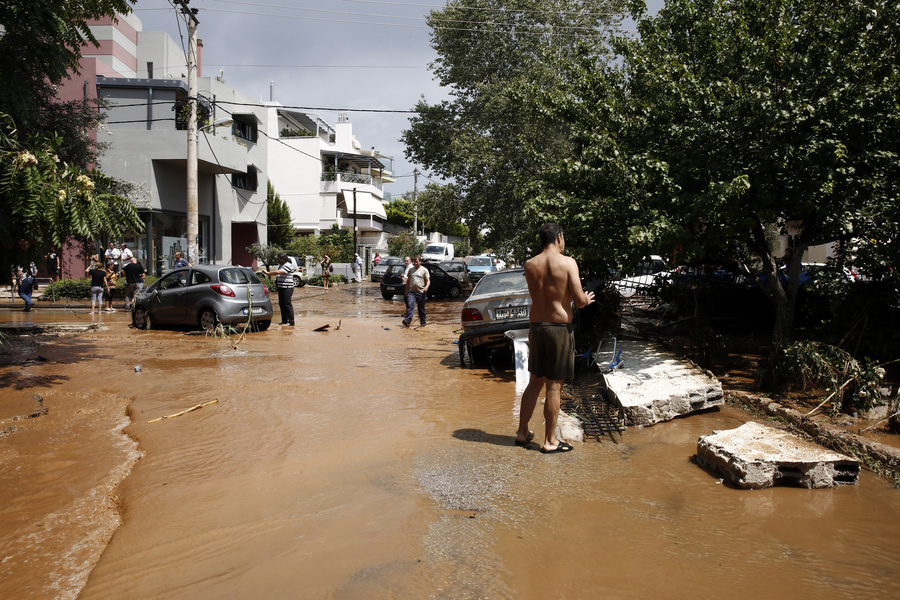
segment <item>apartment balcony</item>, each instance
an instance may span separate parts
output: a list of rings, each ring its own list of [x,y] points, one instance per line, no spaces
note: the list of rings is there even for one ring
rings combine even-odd
[[[365,189],[371,192],[376,190],[380,193],[383,189],[383,185],[380,179],[371,175],[348,172],[337,172],[327,173],[322,174],[321,182],[322,180],[321,191],[326,192],[338,193],[345,190],[351,190],[355,187],[360,186],[370,186],[375,189]]]

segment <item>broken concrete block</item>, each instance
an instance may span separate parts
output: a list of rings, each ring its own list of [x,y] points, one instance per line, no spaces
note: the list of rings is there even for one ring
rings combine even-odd
[[[749,422],[735,429],[715,432],[699,438],[696,459],[701,466],[723,475],[741,488],[759,489],[777,485],[795,485],[808,488],[817,488],[857,484],[860,466],[858,461],[845,455],[831,451],[783,431],[753,422]]]
[[[688,361],[676,357],[649,342],[625,340],[619,340],[617,347],[622,353],[621,367],[604,375],[608,391],[608,398],[618,405],[626,425],[649,425],[670,420],[678,416],[724,404],[724,397],[721,384],[715,377]]]

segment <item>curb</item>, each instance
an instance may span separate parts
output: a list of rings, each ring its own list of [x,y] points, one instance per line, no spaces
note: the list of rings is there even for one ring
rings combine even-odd
[[[728,391],[726,395],[726,401],[741,408],[749,408],[786,421],[789,426],[811,437],[816,443],[836,451],[856,457],[862,461],[865,466],[878,475],[886,479],[894,485],[900,488],[900,449],[877,442],[827,422],[816,421],[797,411],[782,405],[770,398],[751,393],[738,391]]]

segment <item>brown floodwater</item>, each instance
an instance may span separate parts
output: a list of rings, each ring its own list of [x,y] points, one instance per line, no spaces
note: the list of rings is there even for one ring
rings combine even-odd
[[[383,301],[374,285],[296,289],[297,327],[219,339],[182,331],[131,331],[126,312],[92,317],[99,330],[29,339],[4,354],[0,374],[0,597],[109,599],[484,598],[755,598],[761,597],[882,598],[900,597],[900,492],[865,470],[857,486],[818,490],[783,488],[749,491],[732,488],[690,462],[699,436],[737,426],[751,417],[732,406],[579,444],[571,454],[550,456],[513,446],[516,383],[512,371],[460,368],[455,344],[461,301],[432,300],[428,327],[405,329],[400,323],[401,301]],[[45,310],[29,314],[0,309],[0,320],[91,324],[87,310]],[[174,418],[149,422],[211,400],[218,402]],[[540,439],[542,428],[539,409],[531,425]],[[47,415],[16,420],[42,407]]]

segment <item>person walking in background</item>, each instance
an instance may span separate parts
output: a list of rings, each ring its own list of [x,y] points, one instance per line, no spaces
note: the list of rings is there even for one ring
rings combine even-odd
[[[270,277],[276,276],[276,285],[278,293],[278,298],[282,321],[281,325],[294,326],[294,312],[292,304],[292,297],[294,286],[293,274],[295,270],[288,258],[286,254],[282,253],[277,256],[280,265],[278,269],[271,271],[266,271],[266,275]]]
[[[129,311],[132,309],[134,299],[142,290],[145,277],[145,271],[142,265],[136,257],[132,256],[128,264],[123,267],[123,273],[126,279],[125,302],[124,310]]]
[[[25,303],[24,312],[30,312],[34,305],[32,300],[32,296],[34,289],[34,272],[30,269],[26,270],[19,267],[16,274],[17,292],[19,296]]]
[[[402,277],[402,282],[405,284],[408,280],[408,276],[410,271],[413,267],[412,262],[409,256],[406,256],[404,259],[405,268]]]
[[[407,309],[405,317],[403,321],[404,326],[409,327],[412,321],[414,309],[418,306],[418,314],[421,326],[425,326],[427,321],[425,308],[427,296],[427,292],[430,285],[430,273],[426,267],[422,266],[420,257],[417,255],[413,261],[413,266],[409,273],[406,283],[405,296]]]
[[[373,266],[377,266],[381,262],[382,258],[379,251],[378,253],[376,250],[375,256],[373,260]]]
[[[541,453],[558,453],[571,451],[573,447],[557,437],[556,430],[560,407],[563,380],[574,378],[574,336],[572,302],[581,309],[594,301],[594,292],[583,292],[577,262],[572,258],[564,255],[565,243],[563,232],[558,224],[550,222],[543,225],[538,232],[543,252],[526,262],[524,266],[525,276],[532,302],[529,318],[529,364],[530,380],[521,398],[520,421],[515,440],[517,446],[526,446],[534,436],[529,430],[529,422],[536,406],[540,391],[546,387],[544,407],[545,435]]]
[[[59,281],[61,267],[59,255],[55,248],[51,248],[49,252],[46,256],[46,260],[48,275],[53,282]]]
[[[354,253],[353,269],[355,282],[360,283],[362,280],[362,261],[358,253]]]
[[[329,288],[330,276],[332,269],[332,260],[326,253],[321,262],[323,281],[323,286],[326,290]]]
[[[114,264],[108,264],[106,270],[104,278],[104,288],[103,297],[106,303],[105,312],[116,312],[116,310],[113,306],[113,301],[115,293],[117,281],[116,268],[118,264],[112,263]]]
[[[182,252],[175,252],[175,261],[173,267],[174,269],[191,266],[189,262],[183,258]]]
[[[91,296],[91,314],[94,314],[94,309],[99,315],[102,308],[103,296],[105,285],[105,281],[106,273],[99,261],[95,259],[85,271],[86,275],[90,276],[91,280],[90,292]]]

